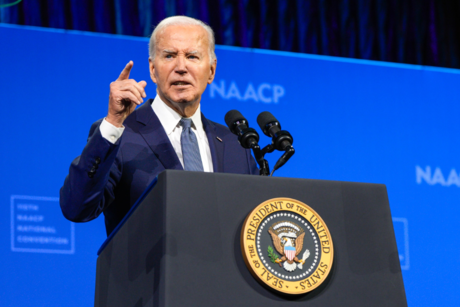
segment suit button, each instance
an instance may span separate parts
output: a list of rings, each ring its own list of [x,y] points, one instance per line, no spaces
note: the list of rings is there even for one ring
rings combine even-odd
[[[101,160],[100,157],[96,157],[95,162],[96,164],[100,164]]]
[[[93,167],[88,173],[89,178],[93,178],[95,173],[96,173],[96,169],[93,165]]]

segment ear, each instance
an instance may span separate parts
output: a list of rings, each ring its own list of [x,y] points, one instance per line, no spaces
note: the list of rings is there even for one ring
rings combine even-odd
[[[155,74],[155,69],[154,62],[150,57],[149,60],[149,64],[150,76],[153,82],[156,83],[157,83],[157,80]]]
[[[211,84],[213,82],[215,75],[216,71],[217,59],[214,59],[213,62],[210,67],[210,74],[208,78],[208,82],[206,83]]]

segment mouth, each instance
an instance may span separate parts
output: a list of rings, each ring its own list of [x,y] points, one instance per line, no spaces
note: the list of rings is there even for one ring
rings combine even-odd
[[[173,82],[172,85],[175,86],[183,87],[186,86],[191,85],[191,84],[185,81],[175,81],[177,82]]]

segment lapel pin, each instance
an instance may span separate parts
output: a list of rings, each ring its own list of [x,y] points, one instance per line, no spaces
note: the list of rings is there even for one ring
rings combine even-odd
[[[217,139],[221,142],[223,142],[223,140],[219,137],[216,136],[216,140]]]

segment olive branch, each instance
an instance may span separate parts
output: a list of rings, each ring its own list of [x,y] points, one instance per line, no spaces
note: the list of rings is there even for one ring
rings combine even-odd
[[[268,249],[268,255],[272,263],[276,263],[276,261],[279,257],[278,256],[274,251],[274,250],[269,244]]]

